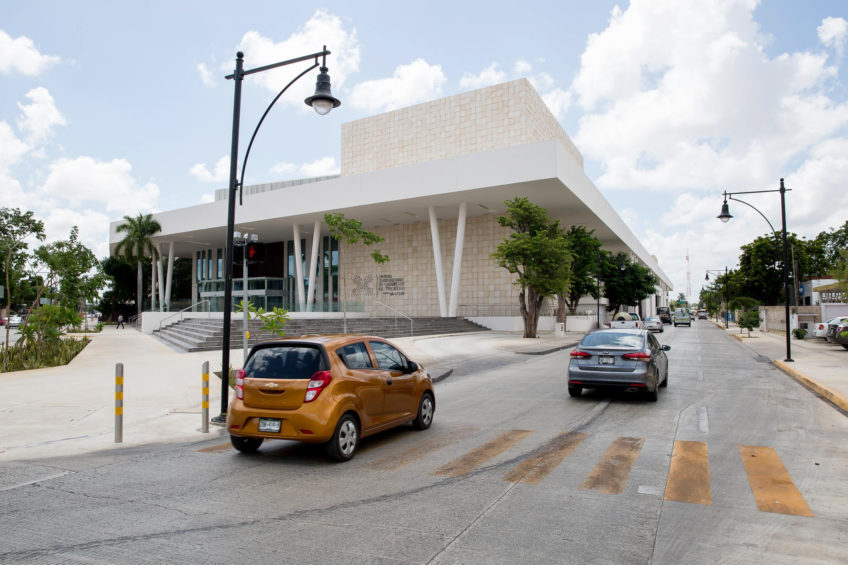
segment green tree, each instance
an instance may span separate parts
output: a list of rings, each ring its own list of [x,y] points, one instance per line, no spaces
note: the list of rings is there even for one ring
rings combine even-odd
[[[842,254],[842,251],[848,249],[848,219],[840,228],[832,228],[819,234],[815,240],[821,244],[824,249],[824,257],[825,263],[822,274],[837,270],[848,262],[848,258]]]
[[[599,288],[597,281],[602,256],[600,240],[593,236],[594,230],[588,230],[583,226],[572,226],[565,232],[573,255],[569,268],[571,273],[570,286],[567,292],[558,295],[557,321],[565,322],[565,306],[567,306],[569,313],[573,315],[576,311],[579,301],[583,296],[590,295],[597,299],[599,295]]]
[[[362,227],[362,222],[352,218],[346,218],[343,213],[331,214],[327,213],[323,218],[325,223],[329,226],[329,230],[332,237],[348,245],[353,245],[361,242],[368,247],[384,241],[383,237]],[[344,332],[347,333],[346,318],[346,312],[347,306],[345,266],[342,260],[342,249],[340,245],[339,250],[339,264],[343,270],[340,275],[342,287],[343,316]],[[390,260],[389,256],[381,253],[379,249],[374,249],[370,255],[376,264],[385,264]]]
[[[525,197],[517,197],[511,201],[505,201],[507,215],[496,218],[499,224],[512,230],[507,239],[498,245],[496,252],[491,255],[499,265],[518,277],[515,283],[519,288],[519,302],[524,324],[524,338],[536,338],[540,307],[546,297],[567,293],[570,284],[572,255],[568,238],[557,222],[549,218],[546,210],[532,203]]]
[[[750,333],[752,329],[759,326],[759,310],[746,310],[739,315],[737,320],[741,329],[746,329],[748,333],[748,337],[750,337]]]
[[[613,317],[617,313],[622,305],[634,306],[644,299],[656,292],[657,279],[650,269],[633,261],[624,253],[619,253],[614,256],[606,255],[601,265],[601,278],[604,284],[604,295],[608,300],[609,306],[613,311]],[[678,301],[682,300],[686,305],[686,297],[681,292]]]
[[[79,241],[79,231],[77,226],[73,226],[67,241],[58,241],[39,247],[34,254],[48,270],[47,278],[53,288],[57,288],[56,298],[61,305],[76,312],[84,312],[84,305],[96,298],[99,292],[108,282],[94,253]]]
[[[45,235],[43,222],[35,218],[31,211],[21,212],[19,208],[8,208],[2,207],[0,211],[0,262],[2,262],[5,281],[5,305],[7,313],[11,313],[14,302],[14,287],[23,275],[27,256],[26,251],[28,247],[26,240],[33,237],[41,242],[45,239]],[[7,360],[10,329],[7,323],[3,358],[3,362],[5,367]]]
[[[116,246],[115,253],[124,256],[125,260],[130,263],[136,262],[137,266],[137,314],[141,316],[142,306],[142,291],[143,279],[142,261],[145,256],[154,257],[156,252],[155,248],[150,237],[161,231],[161,225],[152,218],[152,214],[143,214],[139,213],[137,217],[124,216],[124,223],[118,225],[116,229],[117,233],[127,233],[124,237]]]

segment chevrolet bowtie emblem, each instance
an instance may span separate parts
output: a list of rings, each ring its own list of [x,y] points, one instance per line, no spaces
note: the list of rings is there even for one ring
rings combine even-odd
[[[279,385],[275,384],[277,383],[270,382],[265,385],[266,388],[278,388]]]

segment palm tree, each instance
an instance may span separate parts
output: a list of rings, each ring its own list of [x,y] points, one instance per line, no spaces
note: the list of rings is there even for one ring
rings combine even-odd
[[[115,253],[124,257],[128,263],[137,262],[137,314],[141,316],[142,306],[142,260],[146,254],[153,257],[155,253],[155,248],[150,238],[162,229],[160,223],[153,219],[151,214],[143,214],[139,213],[137,217],[124,216],[125,222],[116,227],[117,233],[126,232],[125,236],[118,244],[115,249]]]

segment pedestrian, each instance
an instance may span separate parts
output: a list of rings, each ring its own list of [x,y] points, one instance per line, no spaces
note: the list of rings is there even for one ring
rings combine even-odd
[[[125,329],[124,323],[124,319],[122,314],[119,314],[118,319],[118,321],[116,329],[121,328]]]

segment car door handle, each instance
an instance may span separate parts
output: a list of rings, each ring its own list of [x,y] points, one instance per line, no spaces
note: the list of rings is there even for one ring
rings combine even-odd
[[[392,384],[392,380],[390,379],[386,379],[386,384],[389,386],[393,385]]]

